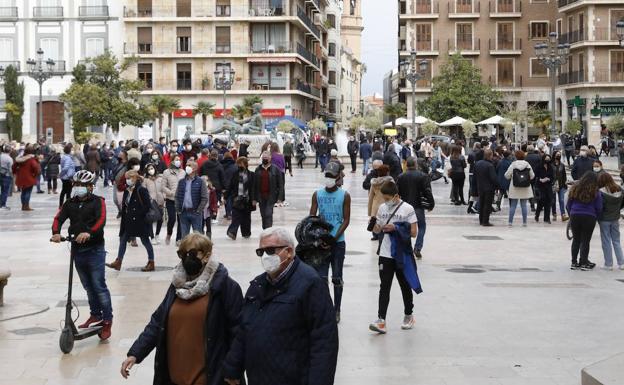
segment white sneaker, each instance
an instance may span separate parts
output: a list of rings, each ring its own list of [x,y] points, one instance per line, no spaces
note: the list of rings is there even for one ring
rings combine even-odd
[[[2,210],[9,211],[12,209],[9,207],[5,206],[0,208]]]
[[[404,330],[412,330],[415,324],[415,320],[413,316],[414,315],[405,315],[404,318],[402,326],[401,324],[401,329]]]
[[[151,244],[154,245],[158,245],[160,244],[160,240],[158,236],[153,238],[152,237]]]
[[[386,334],[386,327],[385,320],[381,319],[377,319],[377,320],[369,325],[369,330],[376,332],[380,334]]]
[[[601,267],[602,270],[611,271],[613,271],[613,266],[607,266],[605,265]]]
[[[217,219],[213,219],[215,220],[211,220],[211,223],[215,225],[217,225],[219,223]]]

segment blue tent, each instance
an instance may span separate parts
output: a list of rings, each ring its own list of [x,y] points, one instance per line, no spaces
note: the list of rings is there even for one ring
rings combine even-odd
[[[275,130],[280,121],[285,120],[287,120],[291,122],[300,129],[305,130],[307,129],[307,125],[305,123],[298,119],[293,117],[294,116],[285,116],[280,118],[279,118],[267,123],[265,126],[266,130],[270,131]]]

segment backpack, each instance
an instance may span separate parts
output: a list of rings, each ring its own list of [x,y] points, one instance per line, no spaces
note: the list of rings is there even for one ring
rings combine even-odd
[[[530,168],[528,167],[522,170],[516,169],[513,170],[513,186],[522,188],[523,187],[529,187],[531,186],[530,177]]]

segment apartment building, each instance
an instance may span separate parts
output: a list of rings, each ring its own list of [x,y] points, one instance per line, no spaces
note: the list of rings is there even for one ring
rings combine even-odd
[[[430,92],[431,80],[448,54],[459,52],[482,70],[482,79],[504,94],[504,99],[515,103],[520,110],[534,105],[550,108],[550,73],[535,57],[534,45],[548,38],[549,32],[557,32],[560,43],[571,43],[571,54],[569,62],[558,73],[556,97],[557,118],[559,126],[572,117],[572,109],[576,95],[582,97],[581,115],[584,120],[590,107],[587,101],[600,93],[604,105],[621,106],[617,94],[621,94],[624,78],[624,52],[619,47],[614,24],[624,16],[620,1],[582,0],[560,0],[556,2],[548,0],[452,0],[446,1],[424,0],[400,0],[399,5],[399,61],[408,60],[411,49],[416,49],[419,60],[429,61],[428,74],[417,85],[417,100],[425,99]],[[400,101],[406,103],[411,114],[411,89],[403,78],[400,87]]]
[[[53,59],[56,63],[54,67],[55,76],[43,83],[43,133],[50,127],[53,140],[58,143],[71,135],[70,119],[58,97],[71,85],[70,72],[76,64],[85,58],[100,55],[108,48],[121,53],[121,26],[115,15],[121,15],[121,6],[117,1],[103,0],[0,0],[0,67],[15,66],[21,74],[20,79],[26,84],[25,97],[25,110],[23,120],[23,141],[34,141],[37,136],[39,93],[39,84],[27,75],[28,67],[26,61],[30,58],[36,59],[36,52],[40,47],[44,52],[44,59]],[[7,136],[4,112],[0,112],[0,136]],[[3,87],[0,87],[0,106],[4,105]]]
[[[193,105],[202,100],[214,103],[218,106],[215,117],[221,117],[223,112],[242,102],[246,96],[259,95],[264,101],[263,115],[269,120],[283,116],[291,116],[304,120],[312,119],[320,109],[321,103],[327,100],[328,56],[327,28],[324,15],[328,0],[126,0],[123,15],[125,31],[124,55],[138,57],[139,61],[131,71],[146,82],[147,90],[142,93],[147,97],[158,94],[166,94],[181,100],[181,110],[175,111],[167,124],[172,128],[172,137],[180,137],[189,125],[197,132],[201,131],[201,117],[193,115]],[[224,96],[215,79],[215,71],[235,71],[234,83]]]
[[[365,68],[362,61],[361,50],[361,44],[363,28],[362,9],[362,0],[344,0],[341,21],[341,47],[340,51],[341,71],[341,105],[340,109],[342,125],[346,127],[352,117],[361,114],[362,105],[361,94],[362,78]]]
[[[329,0],[329,4],[326,10],[325,22],[328,31],[327,40],[327,54],[328,58],[327,63],[327,73],[328,77],[327,86],[327,100],[323,107],[322,111],[326,112],[323,117],[329,126],[334,126],[341,118],[341,105],[340,101],[341,95],[341,72],[342,68],[341,57],[341,29],[342,5],[342,1],[334,0]]]

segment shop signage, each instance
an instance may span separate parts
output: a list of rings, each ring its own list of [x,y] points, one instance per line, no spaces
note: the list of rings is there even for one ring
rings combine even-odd
[[[604,114],[612,115],[617,114],[624,114],[624,105],[607,105],[603,104],[602,106],[601,104],[601,109]],[[593,110],[592,113],[593,115]]]
[[[287,114],[285,114],[285,109],[263,109],[261,112],[262,116],[268,118],[272,118],[283,117]],[[215,109],[214,115],[212,115],[216,118],[223,118],[223,109]],[[226,111],[226,115],[232,111],[228,109],[224,111]]]
[[[193,118],[194,116],[193,110],[191,109],[178,109],[173,112],[174,118]]]

